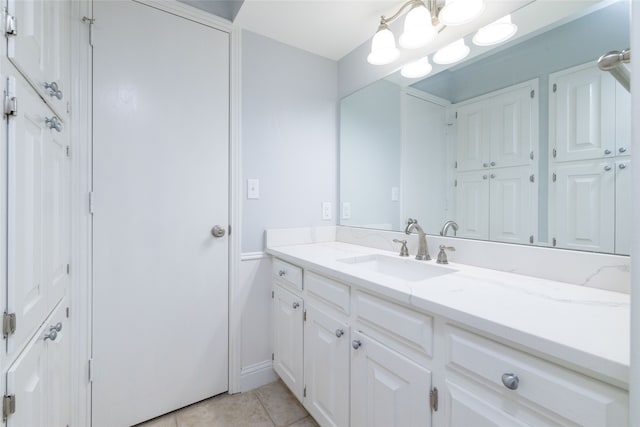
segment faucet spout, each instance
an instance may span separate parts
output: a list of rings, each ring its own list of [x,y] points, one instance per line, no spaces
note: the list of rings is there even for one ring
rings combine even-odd
[[[414,230],[417,232],[419,240],[419,246],[418,251],[415,258],[417,260],[432,260],[428,252],[428,249],[426,241],[426,235],[416,219],[409,218],[405,231],[407,235],[411,234]]]
[[[444,223],[444,224],[440,233],[441,236],[446,236],[449,228],[453,228],[454,232],[454,236],[456,236],[456,232],[457,232],[459,228],[458,224],[455,221],[449,220]]]

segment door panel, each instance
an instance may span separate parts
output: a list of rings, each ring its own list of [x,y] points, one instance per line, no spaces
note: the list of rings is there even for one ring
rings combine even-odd
[[[616,162],[615,202],[615,254],[630,255],[631,249],[631,241],[632,233],[629,231],[633,229],[633,221],[631,201],[632,187],[632,176],[631,161],[627,159]]]
[[[488,133],[489,127],[485,124],[487,120],[490,120],[490,111],[487,111],[486,104],[481,102],[477,102],[466,106],[460,107],[457,112],[458,116],[457,131],[457,167],[459,171],[478,170],[488,166],[490,155],[490,141]]]
[[[129,0],[94,2],[94,143],[93,288],[93,353],[92,414],[94,426],[132,425],[228,390],[228,237],[214,238],[210,231],[216,223],[227,229],[228,220],[229,34]]]
[[[490,240],[504,242],[528,244],[530,236],[535,234],[536,223],[534,219],[537,206],[532,200],[533,195],[537,187],[530,179],[529,167],[514,167],[512,168],[499,168],[491,171],[490,180]]]
[[[496,97],[494,101],[495,105],[491,129],[491,166],[498,167],[509,167],[530,164],[530,154],[532,150],[532,103],[537,109],[537,102],[533,103],[530,95],[531,87],[525,87]]]
[[[275,371],[298,399],[302,401],[303,389],[303,300],[278,286],[274,286],[274,334],[273,339],[274,357],[273,366]]]
[[[457,174],[456,201],[456,211],[454,219],[459,225],[457,236],[461,237],[481,239],[485,240],[489,238],[489,180],[490,172],[488,171],[466,172]]]

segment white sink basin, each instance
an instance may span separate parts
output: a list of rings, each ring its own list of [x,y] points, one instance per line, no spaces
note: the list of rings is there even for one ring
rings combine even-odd
[[[378,254],[373,254],[342,259],[337,261],[355,266],[362,269],[386,275],[395,278],[408,281],[420,281],[452,273],[458,271],[452,268],[436,265],[434,261],[417,261],[412,258],[409,259]]]

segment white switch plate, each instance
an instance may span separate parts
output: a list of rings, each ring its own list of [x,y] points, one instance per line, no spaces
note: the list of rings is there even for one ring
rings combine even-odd
[[[342,219],[351,219],[351,203],[349,202],[346,202],[342,203],[342,213],[341,215]]]
[[[247,179],[247,199],[259,199],[259,180],[257,179]]]
[[[331,220],[331,216],[332,204],[331,202],[323,202],[322,205],[322,219],[325,220]]]
[[[391,200],[394,201],[399,201],[399,188],[397,187],[392,187],[391,192]]]

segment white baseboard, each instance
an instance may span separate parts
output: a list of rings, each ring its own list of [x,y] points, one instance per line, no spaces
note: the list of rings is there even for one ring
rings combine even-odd
[[[240,380],[240,392],[244,392],[249,391],[274,381],[278,378],[272,368],[272,360],[268,360],[262,362],[244,367],[241,369]]]

